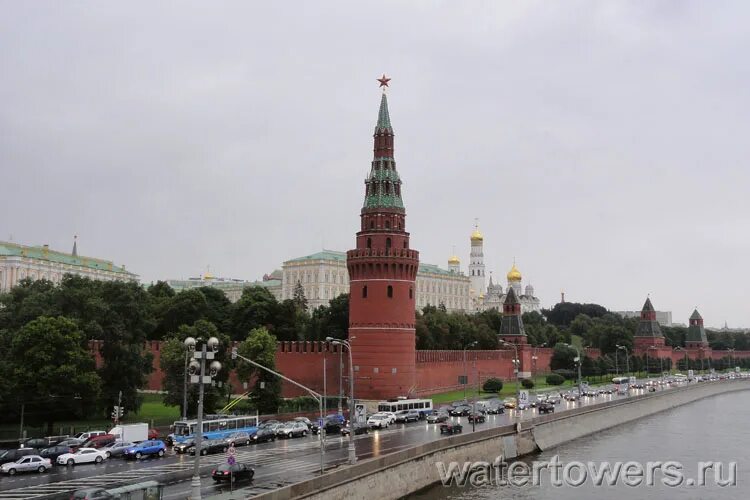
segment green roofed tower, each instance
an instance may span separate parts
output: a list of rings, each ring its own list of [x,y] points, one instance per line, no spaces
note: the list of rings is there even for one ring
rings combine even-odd
[[[374,156],[369,174],[365,181],[365,197],[363,212],[367,210],[376,210],[384,208],[393,209],[403,212],[404,206],[401,194],[401,181],[397,171],[394,156],[394,135],[389,114],[387,96],[383,93],[381,99],[377,123],[374,132]]]
[[[689,325],[686,337],[686,347],[691,348],[699,348],[708,346],[708,342],[703,319],[699,312],[695,309],[689,319]]]
[[[656,312],[648,296],[641,311],[640,318],[634,338],[634,343],[637,348],[647,348],[650,346],[665,346],[665,340],[656,317]]]

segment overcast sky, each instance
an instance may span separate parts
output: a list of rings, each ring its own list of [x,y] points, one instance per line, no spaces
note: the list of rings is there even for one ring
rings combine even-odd
[[[466,270],[475,216],[485,236],[485,264],[503,283],[514,256],[526,282],[530,278],[545,308],[557,303],[563,289],[568,301],[595,302],[612,309],[639,309],[649,293],[657,310],[672,310],[675,322],[685,322],[696,305],[709,325],[750,326],[747,302],[750,247],[749,101],[750,5],[745,1],[524,2],[57,2],[2,1],[0,20],[0,239],[70,251],[73,234],[79,234],[79,253],[112,260],[139,274],[144,281],[195,276],[207,270],[224,277],[257,279],[289,259],[325,249],[346,250],[354,246],[380,96],[376,79],[383,71],[392,77],[389,102],[412,244],[425,262],[446,266],[454,245]]]

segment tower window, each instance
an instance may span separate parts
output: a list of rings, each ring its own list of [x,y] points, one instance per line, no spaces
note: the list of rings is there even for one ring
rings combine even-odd
[[[387,238],[386,241],[386,249],[390,249],[391,247],[391,238]]]
[[[372,248],[372,245],[371,238],[367,238],[367,248],[370,249]]]
[[[367,289],[367,285],[364,285],[362,289],[362,298],[367,298],[367,294],[368,290]]]
[[[385,223],[385,227],[386,229],[390,229],[390,220],[386,220]]]
[[[413,290],[411,287],[409,290],[409,298],[412,299],[413,299]]]
[[[371,220],[370,223],[370,229],[374,229],[375,228],[375,224],[373,220]]]
[[[387,290],[387,294],[388,298],[393,298],[393,287],[390,285],[388,285]]]
[[[404,249],[408,248],[407,242],[405,241],[404,240],[403,247]]]

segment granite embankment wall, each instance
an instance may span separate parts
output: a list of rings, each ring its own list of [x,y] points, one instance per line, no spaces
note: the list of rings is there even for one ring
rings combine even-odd
[[[436,462],[492,461],[501,454],[507,459],[554,447],[581,437],[707,397],[728,392],[750,389],[750,380],[728,381],[696,384],[581,408],[560,414],[552,414],[521,422],[520,426],[508,425],[455,436],[423,444],[394,453],[362,461],[353,466],[334,471],[314,479],[292,485],[255,497],[264,500],[285,500],[295,498],[330,500],[345,500],[356,498],[396,499],[440,481]]]

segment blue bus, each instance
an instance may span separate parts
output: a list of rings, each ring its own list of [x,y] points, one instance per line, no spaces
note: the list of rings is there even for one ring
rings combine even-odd
[[[208,439],[224,439],[228,437],[233,433],[241,431],[247,432],[252,434],[257,430],[258,422],[257,416],[236,415],[206,415],[202,421],[203,430],[202,435]],[[169,444],[180,443],[195,436],[197,432],[197,420],[193,419],[184,421],[186,420],[175,421],[172,427],[172,432],[168,437]]]

